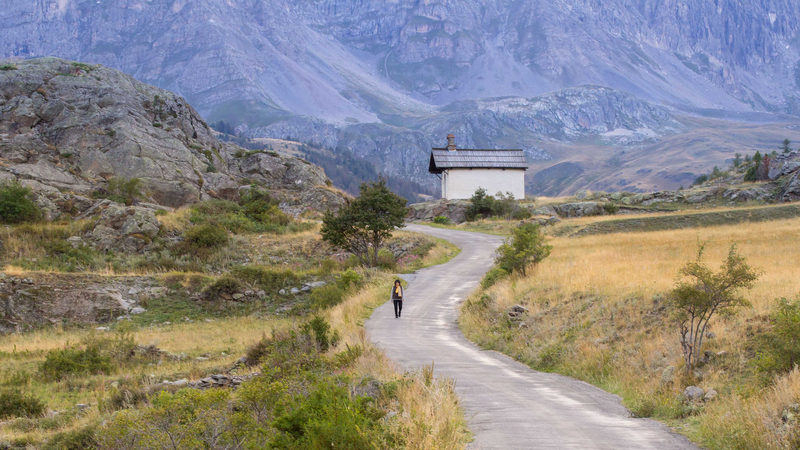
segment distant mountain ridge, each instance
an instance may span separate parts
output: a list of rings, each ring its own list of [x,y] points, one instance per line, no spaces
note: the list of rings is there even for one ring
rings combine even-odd
[[[421,164],[428,147],[453,131],[463,146],[525,147],[534,165],[532,175],[563,161],[581,166],[580,174],[563,182],[565,190],[591,186],[616,168],[590,176],[601,162],[619,152],[647,152],[666,137],[696,130],[697,122],[680,118],[685,114],[739,117],[752,113],[800,115],[800,3],[790,0],[725,0],[703,1],[651,0],[478,1],[274,0],[43,0],[36,2],[0,1],[0,57],[27,58],[51,55],[107,65],[183,96],[209,121],[226,120],[254,137],[291,138],[374,159],[381,171],[433,185]],[[672,169],[654,182],[657,188],[675,188],[676,181],[703,172],[733,150],[722,145],[720,152]],[[645,189],[630,180],[618,179],[603,189]],[[746,145],[762,150],[766,144],[755,139]],[[798,120],[792,117],[771,117],[768,121]]]

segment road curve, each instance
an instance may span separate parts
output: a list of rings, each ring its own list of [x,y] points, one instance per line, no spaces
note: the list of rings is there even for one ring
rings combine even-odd
[[[387,288],[387,303],[377,308],[365,325],[373,340],[387,355],[408,370],[435,362],[435,372],[454,378],[474,439],[469,449],[575,449],[698,450],[687,439],[672,432],[661,423],[647,419],[633,419],[615,396],[583,382],[558,375],[538,372],[497,352],[483,351],[465,338],[456,325],[458,306],[478,284],[482,276],[492,265],[494,251],[503,240],[496,236],[415,225],[409,225],[406,229],[445,239],[460,247],[462,252],[448,263],[422,270],[416,274],[407,289],[402,318],[395,319]]]

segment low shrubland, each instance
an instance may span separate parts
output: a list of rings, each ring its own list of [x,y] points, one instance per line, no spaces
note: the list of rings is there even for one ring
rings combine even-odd
[[[211,200],[199,203],[190,207],[188,221],[195,225],[212,225],[220,227],[233,234],[262,233],[286,234],[310,229],[313,225],[297,221],[283,212],[279,208],[280,202],[268,193],[256,187],[252,187],[236,202],[225,200]]]
[[[780,449],[796,448],[800,378],[792,366],[797,356],[796,342],[800,342],[796,299],[800,289],[800,280],[796,276],[800,254],[793,242],[800,238],[800,218],[726,226],[664,231],[548,238],[553,252],[525,277],[496,269],[485,276],[482,289],[463,305],[460,323],[466,335],[484,347],[499,350],[539,370],[557,372],[586,381],[620,396],[635,416],[656,418],[680,426],[680,430],[708,448]],[[680,317],[670,296],[679,281],[692,281],[678,274],[687,264],[697,259],[698,242],[704,243],[703,261],[707,270],[697,266],[699,276],[724,282],[723,272],[736,264],[719,265],[730,260],[730,243],[737,243],[734,260],[740,257],[759,274],[751,289],[742,289],[731,298],[744,298],[735,314],[714,315],[697,346],[698,358],[688,367],[681,348]],[[716,393],[716,397],[705,402],[687,402],[682,391],[691,384]],[[526,313],[509,315],[512,307],[518,304],[528,309]]]

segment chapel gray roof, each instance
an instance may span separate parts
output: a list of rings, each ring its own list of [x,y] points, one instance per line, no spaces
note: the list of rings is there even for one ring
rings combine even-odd
[[[525,156],[523,151],[518,149],[505,149],[501,150],[483,149],[458,149],[454,151],[450,151],[446,148],[433,148],[431,155],[429,166],[429,172],[434,173],[441,173],[445,170],[459,168],[490,168],[513,169],[527,169],[528,167]]]

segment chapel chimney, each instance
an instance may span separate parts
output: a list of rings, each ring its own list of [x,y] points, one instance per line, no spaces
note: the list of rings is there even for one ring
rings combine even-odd
[[[454,152],[458,149],[457,148],[455,144],[455,136],[452,134],[448,134],[447,139],[448,143],[447,147],[447,151]]]

